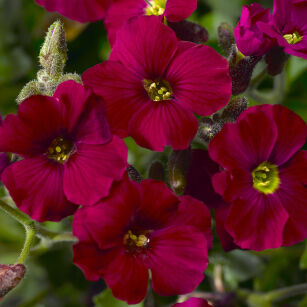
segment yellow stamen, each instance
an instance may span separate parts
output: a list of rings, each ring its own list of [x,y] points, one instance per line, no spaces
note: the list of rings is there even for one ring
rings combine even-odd
[[[51,143],[47,150],[46,154],[48,158],[55,160],[55,161],[63,164],[67,161],[70,155],[73,150],[73,143],[61,137],[56,137]]]
[[[296,30],[294,33],[291,33],[283,35],[284,39],[290,44],[295,44],[299,42],[303,39],[303,35],[302,37]]]
[[[160,80],[155,81],[146,79],[144,80],[143,81],[144,87],[149,97],[152,101],[160,101],[167,100],[171,99],[172,94],[172,90],[170,84],[165,80],[160,81]]]
[[[165,10],[166,4],[166,0],[153,0],[148,2],[148,6],[145,9],[145,15],[154,15],[158,16],[163,15],[163,14]]]

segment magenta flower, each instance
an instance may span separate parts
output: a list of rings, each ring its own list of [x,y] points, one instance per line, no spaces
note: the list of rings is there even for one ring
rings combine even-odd
[[[191,298],[184,302],[175,304],[171,307],[209,307],[212,305],[209,305],[207,301],[205,299],[192,297]]]
[[[307,0],[274,0],[274,8],[272,17],[270,23],[260,23],[261,30],[268,36],[275,40],[281,48],[282,46],[285,52],[289,54],[307,59],[307,22],[306,18],[307,14]]]
[[[1,181],[1,176],[5,168],[10,164],[10,160],[9,156],[5,153],[0,153],[0,179]],[[2,118],[0,114],[0,128],[2,124]]]
[[[153,150],[162,151],[167,144],[176,149],[186,149],[197,132],[198,124],[193,112],[202,115],[209,115],[221,108],[228,102],[231,91],[231,80],[229,76],[227,61],[211,48],[207,46],[178,41],[173,31],[161,23],[157,16],[142,16],[137,18],[130,19],[118,33],[116,44],[111,53],[110,60],[92,67],[83,74],[83,80],[85,84],[93,89],[95,93],[103,97],[106,104],[106,110],[111,130],[122,137],[132,136],[139,145]]]
[[[108,11],[105,19],[105,23],[108,33],[108,37],[111,45],[113,45],[115,41],[116,36],[116,32],[121,28],[123,24],[131,18],[144,15],[154,15],[162,17],[161,22],[164,16],[169,22],[178,22],[187,18],[194,12],[197,7],[197,0],[153,0],[149,1],[145,0],[114,0]]]
[[[161,295],[172,295],[190,293],[204,278],[203,272],[208,263],[207,246],[212,240],[210,227],[211,221],[209,210],[200,202],[189,196],[178,197],[162,182],[151,180],[143,180],[140,184],[130,181],[126,178],[113,188],[109,197],[104,199],[95,206],[81,208],[74,216],[73,227],[73,234],[79,238],[79,242],[73,246],[74,258],[73,262],[81,268],[87,279],[94,281],[103,278],[115,297],[131,304],[139,303],[145,298],[149,276],[148,270],[151,271],[153,290]]]
[[[238,48],[245,56],[261,56],[268,52],[274,44],[274,40],[270,37],[263,33],[259,26],[259,22],[269,23],[270,17],[270,9],[265,9],[260,6],[257,2],[252,4],[243,6],[243,7],[240,19],[234,31],[235,40]]]
[[[83,23],[86,22],[91,22],[99,20],[104,18],[107,10],[112,0],[35,0],[37,4],[44,7],[48,11],[53,12],[55,11],[66,17]]]
[[[225,220],[225,227],[234,239],[234,242],[242,248],[260,250],[291,245],[303,240],[307,237],[307,191],[306,187],[307,181],[307,152],[300,150],[306,141],[307,133],[307,126],[301,118],[283,106],[277,105],[264,105],[251,107],[242,113],[236,123],[229,123],[225,125],[219,134],[214,137],[209,146],[209,155],[225,169],[213,177],[213,184],[217,192],[223,196],[224,200],[230,203],[229,213]]]
[[[17,115],[8,115],[0,128],[0,151],[17,153],[23,159],[6,168],[2,175],[2,181],[9,191],[17,206],[34,219],[40,221],[50,220],[55,221],[73,213],[78,207],[74,204],[83,205],[93,205],[101,198],[107,196],[114,180],[121,180],[127,165],[127,148],[121,139],[111,135],[104,112],[102,101],[81,85],[73,81],[67,81],[59,85],[53,97],[41,96],[33,96],[23,101],[19,108]]]

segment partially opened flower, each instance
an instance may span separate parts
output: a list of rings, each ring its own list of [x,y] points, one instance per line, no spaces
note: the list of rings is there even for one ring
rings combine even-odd
[[[99,20],[104,18],[107,10],[112,0],[35,0],[37,4],[41,5],[48,11],[53,12],[55,11],[68,18],[81,22],[91,22]]]
[[[235,40],[238,48],[245,56],[261,56],[268,52],[276,41],[264,33],[259,27],[259,22],[269,23],[271,16],[270,9],[265,9],[260,6],[257,2],[252,4],[243,6],[243,7],[240,19],[234,31]]]
[[[172,307],[209,307],[212,305],[209,305],[207,301],[205,299],[192,297],[191,298],[186,301],[185,301],[181,303],[174,304]]]
[[[307,126],[301,118],[291,111],[280,105],[264,105],[251,107],[242,113],[236,123],[229,123],[225,125],[219,134],[214,137],[209,146],[210,157],[222,166],[225,170],[213,176],[214,189],[231,205],[228,216],[225,217],[225,227],[234,239],[234,242],[242,248],[260,250],[291,245],[303,240],[307,237],[307,191],[306,187],[307,181],[307,152],[299,149],[305,144],[307,135]]]
[[[127,149],[123,141],[116,136],[111,135],[105,115],[102,100],[81,85],[73,81],[68,81],[59,85],[53,97],[41,96],[33,96],[23,101],[19,108],[17,115],[8,115],[0,128],[0,151],[12,152],[23,158],[6,168],[2,175],[2,180],[18,207],[34,219],[40,221],[51,220],[56,221],[73,213],[78,207],[74,204],[83,205],[93,205],[101,198],[107,196],[114,180],[121,180],[127,165]]]
[[[210,115],[224,106],[229,101],[231,90],[231,81],[228,71],[228,62],[210,47],[186,42],[179,42],[171,29],[161,23],[157,16],[142,16],[130,20],[118,33],[116,43],[111,53],[110,60],[92,67],[83,74],[83,80],[86,85],[92,88],[95,93],[103,97],[106,104],[106,110],[111,130],[122,137],[132,136],[139,145],[153,150],[162,151],[167,144],[176,149],[186,149],[197,132],[198,122],[192,112],[202,115]]]
[[[177,22],[185,19],[191,15],[195,10],[197,6],[197,0],[153,0],[149,1],[145,0],[114,0],[107,13],[106,17],[105,22],[108,32],[108,36],[111,46],[115,41],[116,33],[130,18],[145,15],[152,15],[161,16],[161,22],[164,16],[168,21],[173,22]]]
[[[153,290],[161,295],[172,295],[190,293],[204,278],[203,272],[208,263],[207,244],[212,241],[210,225],[211,221],[209,210],[200,202],[189,196],[178,197],[162,182],[151,180],[145,180],[139,184],[125,179],[114,187],[109,197],[104,199],[95,206],[81,208],[74,216],[73,227],[73,232],[80,242],[74,245],[74,263],[80,267],[88,279],[93,281],[103,278],[115,297],[131,304],[136,304],[143,300],[146,294],[149,276],[148,269],[151,273]]]
[[[268,36],[275,40],[281,48],[282,46],[285,52],[289,54],[307,59],[307,18],[306,20],[307,12],[307,0],[274,0],[274,8],[272,17],[270,23],[259,23],[261,30]]]

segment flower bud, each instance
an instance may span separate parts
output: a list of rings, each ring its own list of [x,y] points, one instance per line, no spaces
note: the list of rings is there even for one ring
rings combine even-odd
[[[233,46],[230,54],[229,61],[229,65],[230,75],[232,79],[232,95],[238,95],[244,92],[248,88],[251,78],[254,69],[257,63],[261,60],[261,56],[248,56],[244,57],[238,50],[235,45]]]
[[[282,48],[277,45],[275,45],[265,56],[265,60],[267,64],[267,71],[272,77],[281,73],[283,69],[285,64],[289,57],[289,55],[284,52],[283,48]]]
[[[206,42],[208,39],[208,31],[203,27],[193,22],[185,20],[183,20],[179,22],[169,22],[168,20],[168,26],[174,31],[176,35],[179,39],[185,41],[189,41],[198,44]]]
[[[26,268],[23,264],[9,265],[2,265],[1,263],[0,268],[0,298],[2,298],[10,291],[16,287],[23,278],[25,274],[26,270]]]
[[[200,121],[199,126],[198,133],[198,137],[202,140],[207,143],[209,143],[212,138],[218,133],[219,133],[223,126],[223,122],[215,118],[215,120],[213,120],[210,118],[204,118]]]
[[[41,93],[40,92],[37,86],[37,82],[38,81],[35,80],[31,81],[25,85],[19,94],[16,99],[17,104],[19,104],[24,100],[29,97],[33,95],[37,95]]]
[[[63,72],[65,64],[67,60],[67,48],[66,44],[65,33],[63,25],[61,21],[55,21],[49,28],[43,45],[40,51],[39,59],[42,66],[50,76],[55,77],[60,76]]]
[[[224,22],[220,24],[220,25],[218,28],[218,40],[220,45],[227,56],[229,56],[230,52],[232,47],[235,43],[233,31],[233,27],[228,24],[229,23]]]
[[[72,80],[78,83],[82,84],[81,76],[76,73],[68,73],[63,75],[59,78],[58,82],[60,83],[64,82],[68,80]]]
[[[191,152],[190,148],[185,150],[174,150],[170,155],[168,161],[168,166],[169,178],[170,184],[174,192],[179,195],[182,195],[184,191],[187,184],[187,180],[186,177],[190,163],[191,157]]]
[[[160,181],[164,181],[164,168],[161,162],[159,161],[154,161],[151,165],[149,169],[148,176],[149,179],[159,180]]]
[[[239,116],[248,106],[248,102],[247,98],[243,97],[236,97],[232,99],[225,108],[222,113],[221,118],[224,122],[235,122],[236,120]]]

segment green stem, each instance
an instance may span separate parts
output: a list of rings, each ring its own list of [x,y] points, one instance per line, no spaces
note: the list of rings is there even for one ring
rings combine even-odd
[[[17,209],[12,207],[0,199],[0,208],[20,223],[24,226],[26,232],[26,236],[23,248],[20,255],[17,260],[17,263],[24,263],[29,253],[34,240],[35,236],[46,242],[47,241],[49,246],[55,243],[60,242],[75,242],[76,238],[70,233],[63,233],[53,232],[43,227],[38,223],[34,222],[31,218],[21,212]]]
[[[307,283],[303,283],[303,284],[296,285],[279,289],[275,290],[272,291],[267,294],[269,298],[273,301],[279,301],[284,299],[302,294],[307,294]]]

